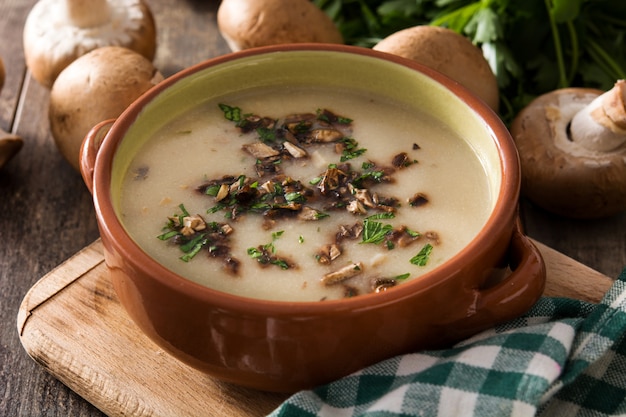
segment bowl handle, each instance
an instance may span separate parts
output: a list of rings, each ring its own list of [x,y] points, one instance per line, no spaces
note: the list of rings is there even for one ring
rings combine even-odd
[[[495,284],[486,288],[474,290],[473,303],[465,317],[459,319],[453,338],[460,340],[483,330],[516,318],[528,311],[543,294],[546,278],[546,268],[542,257],[539,251],[528,237],[524,235],[518,222],[513,232],[508,251],[508,259],[511,272],[504,278]]]
[[[104,138],[116,119],[110,119],[101,122],[94,126],[87,134],[82,144],[80,151],[80,170],[84,181],[90,192],[93,193],[93,176],[96,159],[98,151]]]

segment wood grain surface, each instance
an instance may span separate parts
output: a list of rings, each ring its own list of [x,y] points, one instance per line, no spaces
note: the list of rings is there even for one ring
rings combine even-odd
[[[101,244],[99,239],[39,280],[26,295],[19,309],[17,327],[23,347],[35,361],[78,394],[110,416],[158,417],[179,416],[264,416],[288,396],[251,390],[220,382],[179,362],[151,342],[131,321],[120,304],[110,283],[103,257]],[[574,297],[597,303],[614,281],[541,244],[537,244],[546,262],[547,276],[546,295]]]
[[[98,238],[98,234],[91,198],[80,177],[59,154],[50,135],[47,112],[49,92],[30,77],[25,65],[22,44],[22,30],[26,17],[36,0],[0,0],[0,55],[6,70],[6,82],[0,94],[0,128],[20,135],[25,141],[24,147],[16,157],[0,170],[0,416],[101,416],[102,412],[61,383],[30,358],[22,347],[15,325],[20,303],[33,285],[49,271]],[[527,233],[548,246],[605,275],[615,278],[626,265],[626,212],[611,218],[589,221],[577,221],[551,215],[522,200],[521,214]],[[215,15],[219,0],[146,0],[154,15],[157,24],[158,42],[155,65],[167,76],[206,59],[226,53],[228,49],[217,29]]]

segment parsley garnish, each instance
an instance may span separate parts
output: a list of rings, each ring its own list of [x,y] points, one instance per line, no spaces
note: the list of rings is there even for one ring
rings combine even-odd
[[[433,248],[432,244],[427,243],[420,251],[419,253],[412,258],[411,257],[410,263],[419,266],[424,266],[426,265],[428,261]]]
[[[393,227],[389,224],[384,224],[380,222],[374,220],[370,217],[364,219],[363,225],[364,227],[363,232],[362,243],[367,243],[380,244],[385,240],[385,236],[393,230]]]
[[[261,127],[256,129],[256,131],[258,135],[260,140],[265,143],[272,142],[276,141],[276,134],[275,130],[269,128],[263,127]]]
[[[266,265],[275,265],[285,270],[291,268],[291,266],[287,260],[276,256],[276,249],[274,242],[284,234],[284,230],[272,232],[272,242],[266,244],[248,248],[247,253],[251,258],[256,260],[259,264]]]
[[[358,147],[358,143],[355,139],[346,137],[341,140],[344,146],[340,160],[342,162],[353,159],[357,158],[365,153],[367,149]]]
[[[219,104],[219,108],[223,111],[224,115],[225,118],[230,121],[237,122],[241,121],[241,108],[237,107],[230,106],[226,104]]]

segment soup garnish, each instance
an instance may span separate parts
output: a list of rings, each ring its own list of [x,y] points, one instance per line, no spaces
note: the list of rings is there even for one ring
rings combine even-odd
[[[157,123],[152,132],[138,131],[137,149],[122,158],[126,166],[119,191],[118,214],[130,236],[147,254],[165,267],[194,282],[225,293],[261,299],[303,302],[337,299],[384,291],[430,273],[462,250],[486,222],[493,204],[493,194],[481,155],[474,148],[471,131],[467,137],[413,105],[364,92],[289,85],[278,94],[270,87],[216,97]]]
[[[235,222],[241,215],[262,215],[269,230],[276,222],[288,219],[298,221],[320,221],[338,210],[348,211],[356,217],[368,215],[350,225],[340,226],[335,235],[335,240],[323,246],[313,255],[320,264],[331,264],[342,255],[342,246],[350,240],[358,244],[380,245],[383,250],[392,250],[397,246],[407,246],[421,239],[422,234],[403,225],[397,226],[381,221],[393,219],[402,205],[398,198],[379,195],[376,185],[393,182],[393,172],[419,163],[405,152],[397,153],[385,167],[370,159],[362,162],[358,170],[349,161],[365,155],[367,151],[351,136],[353,120],[325,109],[310,113],[288,115],[281,119],[245,113],[238,107],[219,103],[225,118],[234,123],[241,133],[256,135],[256,141],[242,145],[242,150],[255,158],[256,179],[241,175],[225,175],[220,178],[210,179],[197,187],[196,191],[210,198],[215,204],[206,213],[224,212],[225,218]],[[210,257],[221,258],[224,270],[233,275],[238,275],[240,262],[232,253],[229,244],[229,237],[237,227],[227,223],[206,222],[200,214],[190,215],[181,203],[181,213],[169,217],[163,233],[158,238],[177,244],[183,253],[181,260],[187,262],[203,250],[207,251]],[[282,165],[294,159],[307,158],[311,149],[317,146],[333,146],[339,160],[306,184],[283,173]],[[271,242],[248,248],[246,253],[263,267],[273,265],[281,269],[299,268],[297,264],[276,252],[274,241],[283,233],[275,232]],[[361,262],[351,262],[321,276],[320,281],[325,285],[334,285],[361,274],[364,268]],[[372,291],[379,292],[396,285],[397,280],[408,279],[410,272],[393,277],[380,277],[373,280]],[[414,265],[425,266],[434,246],[429,241],[408,262]],[[419,207],[429,202],[424,193],[418,193],[407,201],[408,207]],[[438,244],[437,233],[429,232],[425,238]],[[356,295],[356,291],[346,291],[347,296]],[[419,150],[419,145],[413,143],[412,150]]]

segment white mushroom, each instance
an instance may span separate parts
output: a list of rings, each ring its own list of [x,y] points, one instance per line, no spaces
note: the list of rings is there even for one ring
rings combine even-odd
[[[448,28],[425,25],[420,25],[395,32],[376,44],[373,49],[401,56],[415,61],[436,70],[458,82],[481,99],[496,112],[499,107],[499,92],[497,79],[479,47],[475,46],[469,39]]]
[[[60,73],[51,90],[49,108],[49,120],[52,135],[59,150],[74,168],[78,170],[80,147],[85,136],[93,126],[102,121],[116,118],[134,101],[142,94],[162,80],[162,76],[148,59],[133,51],[122,47],[111,46],[96,49],[78,58]]]
[[[613,88],[605,93],[599,90],[582,88],[567,88],[554,91],[538,97],[520,112],[511,125],[511,132],[519,151],[522,168],[522,192],[535,204],[557,214],[574,218],[594,218],[612,215],[626,209],[626,81],[618,80]]]
[[[343,37],[332,20],[309,0],[222,0],[217,15],[218,26],[222,36],[233,51],[268,45],[291,43],[316,42],[321,43],[343,43]]]
[[[60,72],[75,59],[96,48],[110,45],[127,47],[141,54],[151,61],[154,57],[156,46],[156,31],[153,17],[148,7],[143,0],[39,0],[31,10],[26,20],[23,33],[24,52],[27,65],[35,79],[46,87],[50,87]]]

